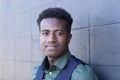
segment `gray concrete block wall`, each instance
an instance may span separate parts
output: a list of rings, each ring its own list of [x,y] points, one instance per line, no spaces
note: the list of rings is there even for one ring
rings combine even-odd
[[[84,29],[80,29],[72,30],[72,39],[70,44],[70,48],[71,54],[75,55],[76,57],[86,62],[87,63],[89,63],[89,34],[88,30],[89,32],[88,28]]]
[[[38,26],[36,22],[36,20],[39,14],[42,10],[47,8],[50,7],[61,7],[65,9],[69,12],[70,12],[74,20],[73,22],[72,29],[73,38],[70,44],[70,49],[72,54],[81,59],[87,63],[89,63],[91,67],[93,67],[94,70],[99,78],[99,80],[120,80],[120,62],[119,64],[120,58],[119,54],[120,50],[120,36],[119,38],[120,30],[120,15],[119,17],[120,12],[119,5],[120,1],[118,0],[99,0],[101,1],[95,0],[43,0],[0,0],[0,80],[31,80],[32,69],[35,64],[40,61],[41,62],[44,55],[40,49],[39,46],[39,35]]]

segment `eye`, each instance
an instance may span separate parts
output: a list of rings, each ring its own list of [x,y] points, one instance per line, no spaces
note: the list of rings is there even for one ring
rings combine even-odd
[[[50,33],[47,32],[42,32],[41,35],[46,36]]]
[[[58,36],[62,36],[64,33],[61,31],[57,31],[56,34]]]

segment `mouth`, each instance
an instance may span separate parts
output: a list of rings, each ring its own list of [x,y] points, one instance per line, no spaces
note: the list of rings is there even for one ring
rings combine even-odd
[[[51,49],[55,49],[59,47],[57,46],[46,46],[46,48]]]
[[[58,46],[45,46],[48,47],[50,47],[53,48],[51,47],[55,48]]]

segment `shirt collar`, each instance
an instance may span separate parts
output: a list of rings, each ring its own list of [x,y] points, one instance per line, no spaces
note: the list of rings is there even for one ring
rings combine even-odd
[[[63,54],[65,55],[62,55],[58,60],[57,59],[53,65],[60,69],[63,69],[66,65],[71,54],[69,50],[68,50]],[[41,65],[42,69],[46,69],[47,67],[48,60],[46,56],[43,60],[42,64]]]
[[[61,56],[54,64],[55,66],[61,69],[63,69],[67,63],[70,56],[70,54],[69,50],[67,50],[64,55]]]

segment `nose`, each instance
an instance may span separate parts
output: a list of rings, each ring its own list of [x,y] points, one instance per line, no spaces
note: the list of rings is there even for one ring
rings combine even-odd
[[[50,34],[52,35],[49,35],[48,40],[49,43],[55,43],[57,40],[56,36],[54,34]]]

